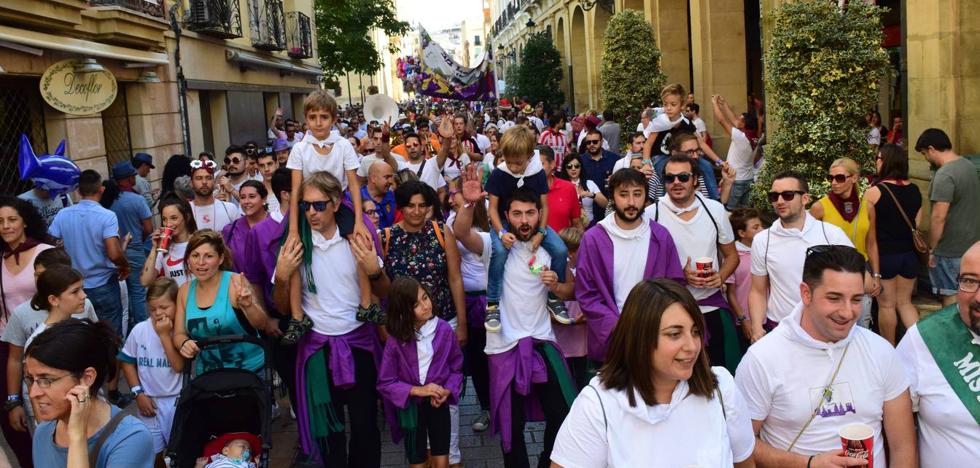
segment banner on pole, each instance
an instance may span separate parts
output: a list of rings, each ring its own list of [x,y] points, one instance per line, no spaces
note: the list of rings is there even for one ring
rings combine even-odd
[[[486,51],[480,64],[473,68],[464,67],[455,61],[438,43],[434,42],[424,29],[420,31],[421,43],[420,94],[441,98],[472,101],[492,101],[497,99],[497,93],[495,87],[496,82],[492,59],[492,48],[487,44]]]

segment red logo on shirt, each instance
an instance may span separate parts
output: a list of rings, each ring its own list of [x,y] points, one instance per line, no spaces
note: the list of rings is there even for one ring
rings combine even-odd
[[[183,263],[183,259],[172,260],[169,258],[167,258],[166,261],[167,266],[172,267],[178,266],[182,264]]]

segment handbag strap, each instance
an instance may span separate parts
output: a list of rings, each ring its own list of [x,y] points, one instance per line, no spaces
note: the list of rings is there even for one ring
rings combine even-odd
[[[848,342],[844,349],[835,369],[828,383],[824,386],[821,399],[826,398],[841,368],[849,348],[850,342]],[[814,420],[820,409],[820,404],[813,411],[808,420],[796,435],[787,449],[787,451],[791,452],[802,435],[812,422]]]
[[[113,434],[120,423],[125,417],[129,415],[127,411],[121,410],[114,415],[113,415],[101,431],[98,439],[96,440],[95,444],[89,452],[89,467],[97,467],[97,460],[102,447],[108,438]]]
[[[905,212],[904,208],[899,201],[895,195],[891,190],[885,183],[880,183],[879,186],[883,188],[891,197],[895,203],[902,217],[913,232],[916,232],[916,227]]]
[[[587,385],[588,387],[593,389],[600,404],[600,407],[602,411],[605,429],[608,430],[608,422],[603,402],[601,396],[598,391],[597,388],[591,385]]]

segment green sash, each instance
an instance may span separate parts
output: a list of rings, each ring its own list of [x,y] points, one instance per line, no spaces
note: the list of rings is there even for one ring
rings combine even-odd
[[[550,367],[558,381],[561,392],[569,409],[577,395],[576,387],[567,369],[567,365],[558,350],[550,342],[541,342],[538,347],[544,357],[546,365]]]
[[[946,380],[956,395],[980,425],[980,345],[973,343],[973,336],[961,319],[957,304],[953,304],[918,322],[918,329],[923,340]]]
[[[396,408],[397,418],[400,428],[402,429],[405,440],[405,449],[406,457],[411,459],[413,453],[420,453],[416,444],[416,433],[418,425],[418,410],[417,403],[411,398],[409,398],[408,405],[405,409]]]
[[[321,348],[309,357],[305,365],[307,386],[306,391],[310,430],[314,439],[325,441],[329,434],[344,431],[345,427],[340,421],[333,407],[332,396],[329,388],[330,376],[326,364],[327,360],[325,348]]]

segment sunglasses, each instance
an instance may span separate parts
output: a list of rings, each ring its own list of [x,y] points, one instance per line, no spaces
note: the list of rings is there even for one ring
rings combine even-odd
[[[600,144],[601,140],[585,140],[585,143],[588,145],[596,145]]]
[[[315,201],[309,202],[304,200],[299,202],[299,207],[301,212],[307,212],[311,206],[316,212],[322,212],[326,210],[328,205],[335,203],[333,200]]]
[[[241,162],[241,159],[239,158],[231,158],[227,161],[232,164],[237,164]]]
[[[210,160],[192,160],[190,163],[190,167],[193,169],[199,169],[203,167],[207,169],[211,169],[211,170],[215,169],[217,165],[214,161]]]
[[[674,183],[676,179],[681,183],[686,183],[692,178],[693,174],[690,172],[683,172],[678,174],[665,173],[663,177],[664,182],[669,183],[667,184]]]
[[[792,201],[798,194],[802,195],[806,192],[800,191],[789,191],[777,192],[771,191],[767,193],[767,198],[770,203],[775,203],[781,196],[784,201]]]
[[[825,253],[829,252],[839,246],[835,245],[816,245],[810,247],[806,249],[805,257],[808,258],[812,255]]]
[[[582,165],[578,164],[568,164],[566,167],[566,169],[580,169]]]
[[[841,174],[837,174],[835,175],[831,174],[826,176],[827,181],[830,182],[842,183],[846,181],[849,176],[847,175]]]

